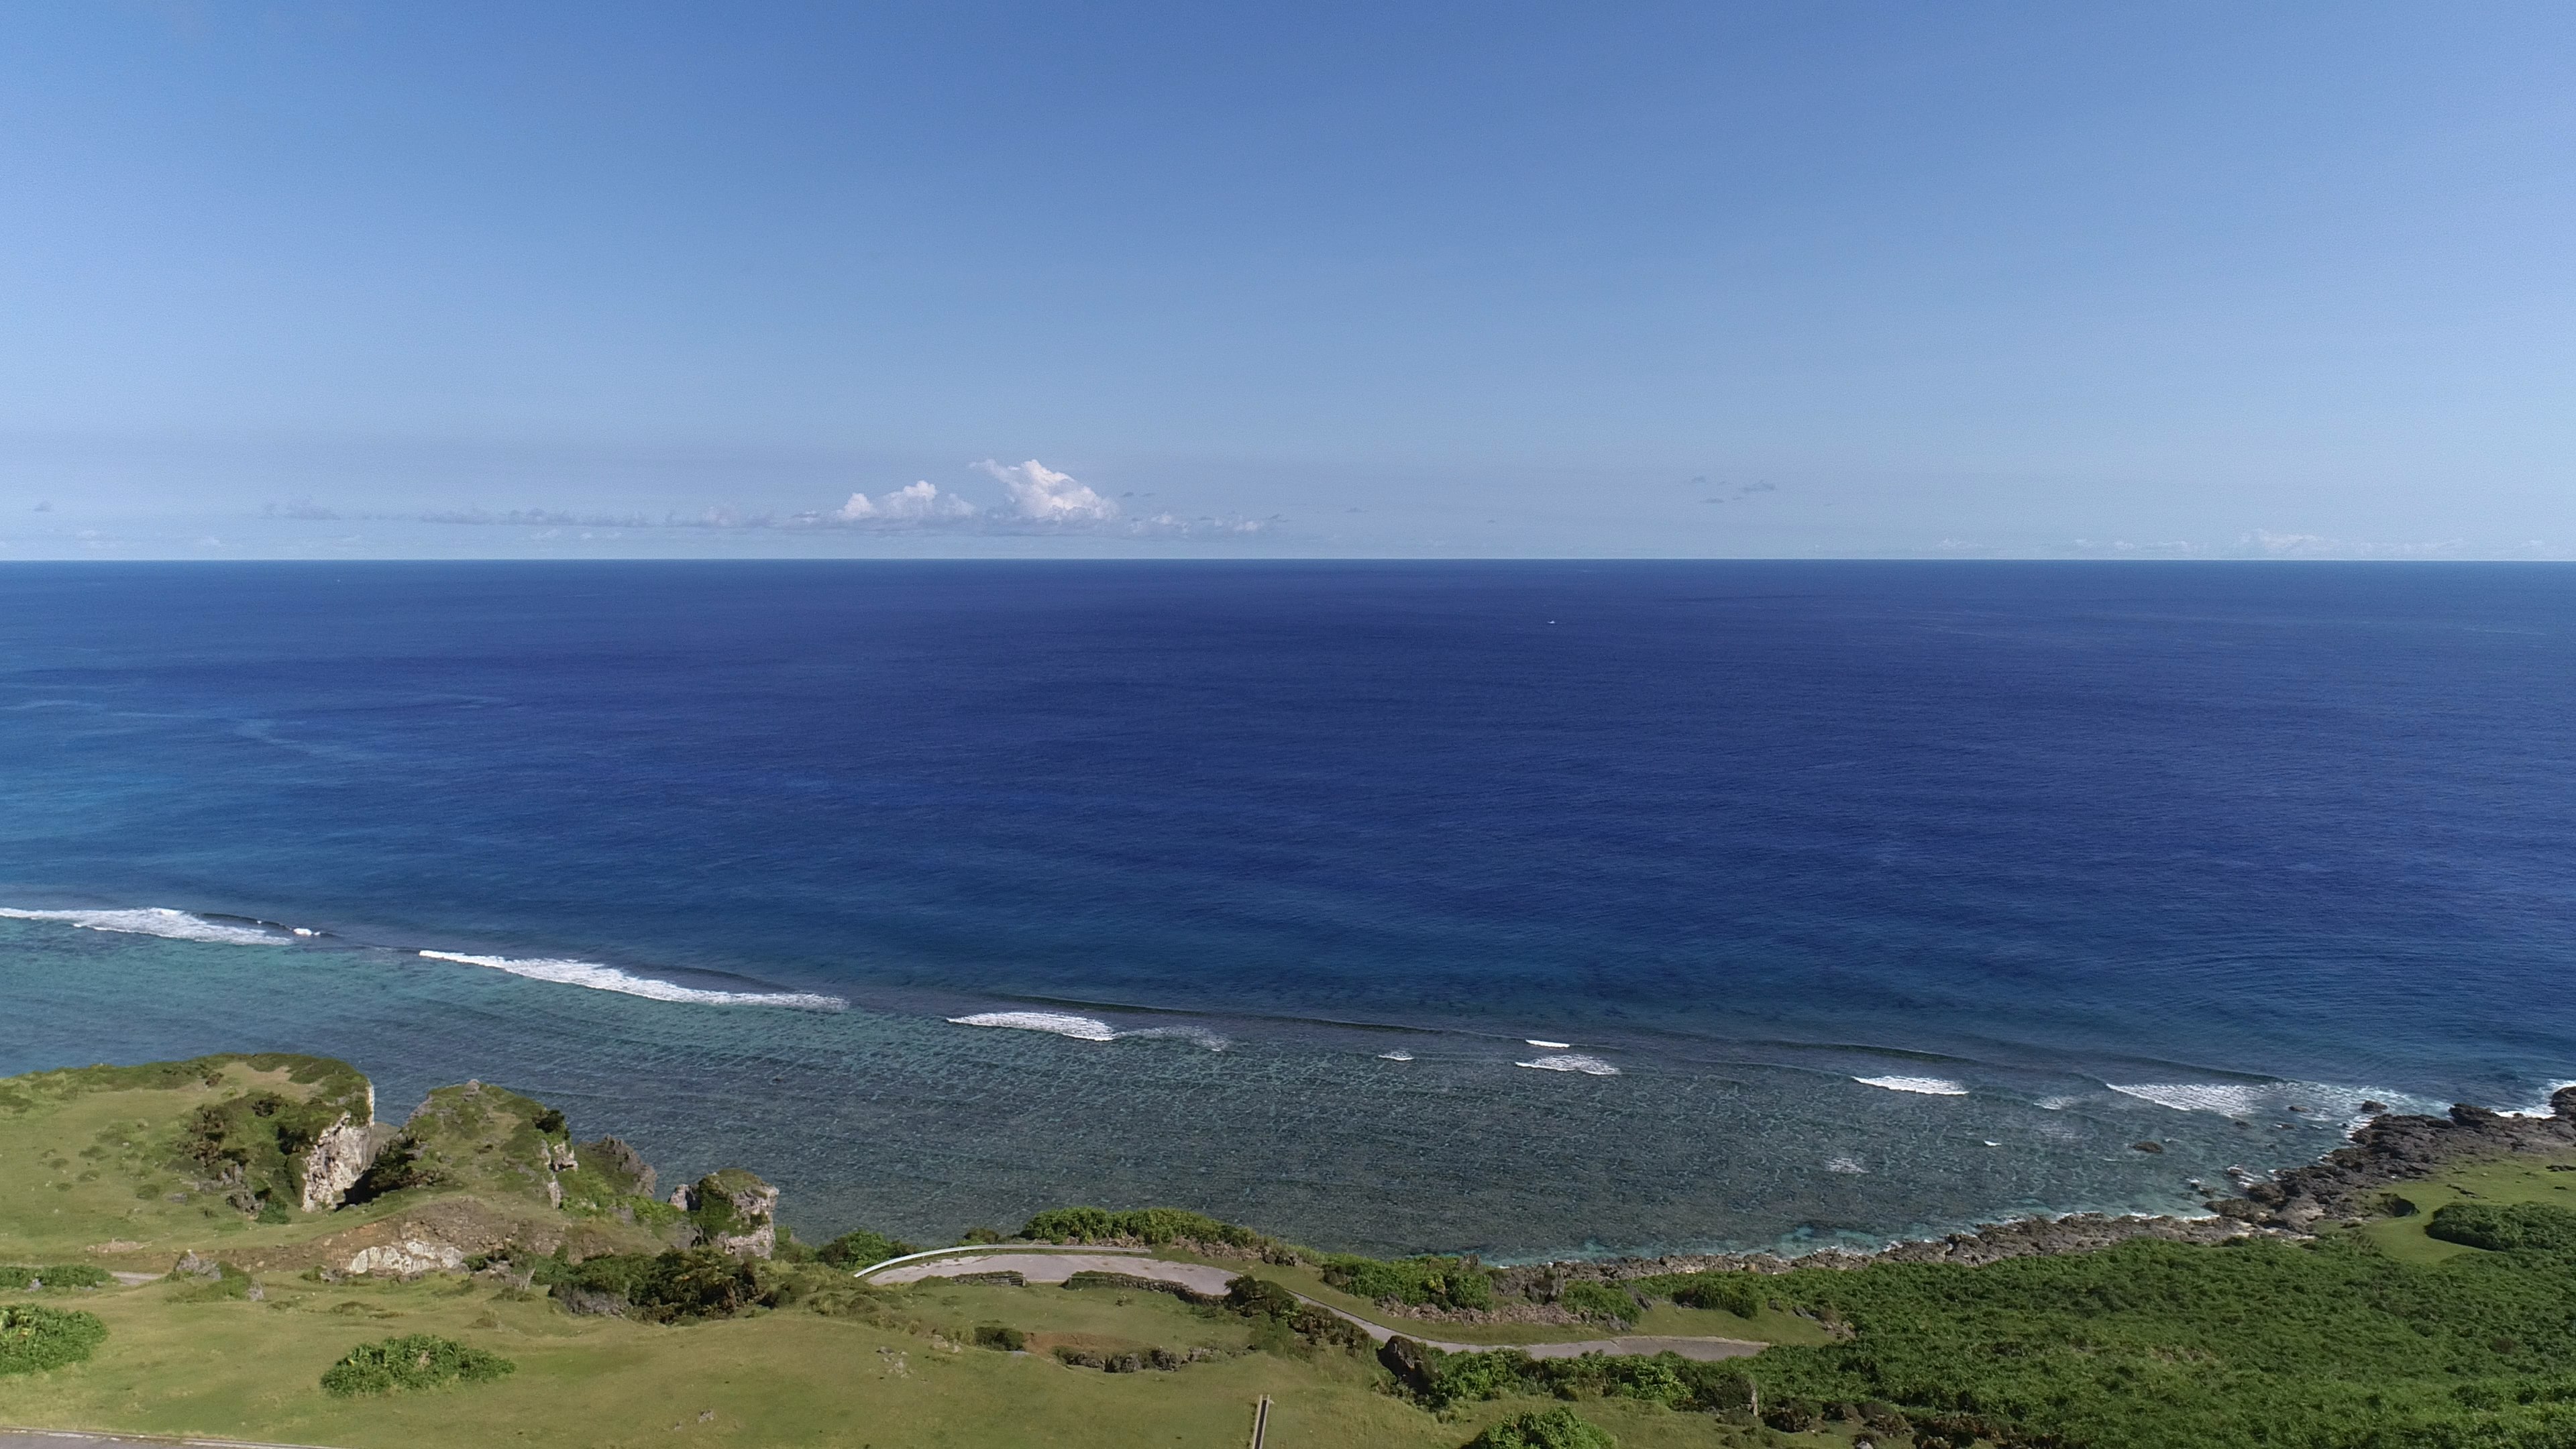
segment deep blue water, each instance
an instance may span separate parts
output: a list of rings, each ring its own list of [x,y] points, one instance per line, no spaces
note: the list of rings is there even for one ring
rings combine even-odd
[[[347,1054],[402,1103],[436,1082],[480,1075],[559,1100],[680,1168],[739,1158],[783,1181],[813,1231],[862,1220],[926,1236],[1068,1200],[1175,1201],[1332,1243],[1530,1252],[1898,1235],[2039,1207],[2192,1208],[2186,1179],[2313,1156],[2362,1102],[2527,1104],[2576,1066],[2576,569],[2546,566],[1865,564],[652,564],[16,565],[0,570],[0,907],[41,912],[175,908],[215,926],[125,916],[0,919],[0,1071],[263,1045]],[[836,997],[847,1010],[650,998],[418,955],[425,949],[707,991]],[[1002,1012],[1047,1013],[1061,1033],[953,1024]]]

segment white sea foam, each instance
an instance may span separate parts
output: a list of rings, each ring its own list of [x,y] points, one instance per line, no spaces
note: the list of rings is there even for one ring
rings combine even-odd
[[[837,1012],[846,1009],[848,1003],[840,997],[808,993],[725,991],[698,989],[635,974],[603,964],[567,959],[497,957],[429,950],[417,953],[423,958],[488,968],[531,979],[621,993],[664,1002],[710,1005],[754,1005]]]
[[[1176,1039],[1188,1041],[1211,1051],[1225,1051],[1233,1044],[1230,1038],[1199,1027],[1158,1027],[1116,1032],[1115,1036],[1120,1039]]]
[[[1119,1034],[1106,1023],[1095,1019],[1067,1014],[1035,1011],[1003,1011],[980,1013],[948,1019],[952,1024],[1044,1032],[1081,1040],[1105,1043],[1116,1039]]]
[[[2441,1113],[2445,1103],[2390,1089],[2358,1088],[2303,1081],[2281,1081],[2264,1083],[2196,1083],[2106,1084],[2112,1091],[2179,1111],[2202,1111],[2240,1118],[2260,1115],[2303,1116],[2315,1122],[2342,1120],[2357,1125],[2372,1115],[2362,1104],[2375,1103],[2391,1111]]]
[[[1379,1059],[1395,1062],[1410,1062],[1416,1059],[1410,1051],[1392,1050],[1378,1055]]]
[[[1572,1043],[1537,1039],[1524,1039],[1526,1045],[1543,1049],[1562,1050],[1570,1048]]]
[[[2060,1111],[2077,1105],[2082,1099],[2076,1096],[2062,1095],[2039,1099],[2035,1105],[2045,1110]]]
[[[1066,1013],[1038,1011],[998,1011],[948,1018],[951,1024],[1042,1032],[1085,1041],[1105,1043],[1125,1039],[1183,1039],[1212,1051],[1224,1051],[1233,1044],[1228,1038],[1200,1027],[1158,1027],[1121,1031],[1100,1020]]]
[[[1837,1156],[1827,1160],[1823,1169],[1829,1173],[1845,1175],[1855,1175],[1864,1174],[1868,1171],[1857,1159],[1847,1156]]]
[[[1891,1075],[1871,1077],[1854,1077],[1855,1082],[1894,1091],[1940,1096],[1965,1096],[1969,1090],[1964,1084],[1948,1079],[1932,1077]]]
[[[33,910],[0,907],[0,918],[59,923],[79,928],[113,933],[146,935],[176,940],[241,945],[281,945],[288,939],[279,933],[259,927],[221,923],[170,908],[149,908],[106,910]]]
[[[2531,1118],[2547,1118],[2555,1115],[2549,1100],[2558,1091],[2576,1084],[2576,1080],[2551,1081],[2541,1091],[2536,1105],[2507,1112],[2502,1115]]]
[[[1539,1057],[1535,1060],[1516,1062],[1515,1066],[1546,1071],[1576,1073],[1599,1076],[1620,1075],[1617,1067],[1595,1056],[1577,1053],[1564,1053]]]

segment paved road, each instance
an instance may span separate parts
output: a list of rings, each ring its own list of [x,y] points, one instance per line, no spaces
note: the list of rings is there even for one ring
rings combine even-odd
[[[1131,1251],[1119,1254],[1049,1253],[1001,1251],[910,1261],[866,1276],[872,1282],[903,1283],[981,1273],[1018,1272],[1030,1283],[1064,1283],[1076,1272],[1114,1272],[1147,1279],[1177,1282],[1195,1292],[1222,1295],[1237,1269],[1151,1258]],[[1767,1346],[1759,1342],[1705,1337],[1625,1336],[1611,1338],[1512,1345],[1534,1358],[1570,1358],[1593,1352],[1615,1355],[1650,1355],[1670,1351],[1690,1360],[1713,1361],[1752,1355]],[[1340,1308],[1298,1294],[1301,1300],[1361,1327],[1373,1341],[1383,1343],[1400,1332],[1445,1352],[1471,1352],[1498,1347],[1441,1341],[1377,1323]]]

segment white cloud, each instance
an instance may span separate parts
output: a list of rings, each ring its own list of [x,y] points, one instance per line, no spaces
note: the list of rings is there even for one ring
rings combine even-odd
[[[853,492],[847,502],[831,516],[842,522],[921,522],[972,517],[978,510],[971,502],[954,496],[942,496],[936,486],[926,481],[918,481],[872,500],[864,492]]]
[[[1105,521],[1118,515],[1117,505],[1066,474],[1048,468],[1034,458],[1017,466],[1005,466],[989,458],[975,465],[1004,484],[1021,519],[1046,522],[1080,522]]]

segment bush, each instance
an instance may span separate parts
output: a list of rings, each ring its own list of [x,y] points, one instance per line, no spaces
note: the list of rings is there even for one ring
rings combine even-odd
[[[1489,1427],[1468,1443],[1465,1449],[1616,1449],[1616,1441],[1610,1434],[1576,1415],[1572,1410],[1560,1406],[1517,1416]]]
[[[2485,1203],[2453,1203],[2436,1210],[2425,1229],[2428,1236],[2477,1248],[2498,1251],[2536,1251],[2562,1253],[2576,1251],[2576,1211],[2540,1203],[2493,1204]]]
[[[1392,1261],[1338,1254],[1321,1260],[1326,1283],[1363,1298],[1450,1309],[1488,1309],[1493,1305],[1492,1276],[1472,1257],[1423,1256]]]
[[[674,1249],[658,1254],[611,1254],[572,1263],[557,1259],[540,1260],[535,1275],[570,1311],[625,1316],[647,1322],[680,1322],[733,1317],[754,1307],[774,1306],[775,1296],[765,1289],[750,1264],[717,1251]]]
[[[863,1268],[917,1251],[914,1245],[865,1230],[853,1230],[831,1240],[817,1250],[818,1259],[829,1266],[847,1269]]]
[[[978,1346],[1008,1352],[1020,1352],[1026,1349],[1026,1335],[1020,1330],[1005,1325],[990,1324],[978,1326],[974,1332],[974,1341]]]
[[[1724,1311],[1751,1319],[1765,1306],[1765,1290],[1749,1275],[1738,1272],[1714,1272],[1695,1276],[1671,1289],[1672,1300],[1685,1307]]]
[[[1114,1211],[1091,1207],[1071,1207],[1040,1212],[1025,1224],[1018,1235],[1025,1240],[1061,1243],[1140,1243],[1148,1245],[1194,1242],[1261,1250],[1282,1245],[1268,1235],[1185,1210],[1160,1208]]]
[[[52,1369],[86,1360],[107,1335],[105,1324],[94,1314],[23,1304],[0,1306],[0,1376]]]
[[[1381,1349],[1378,1360],[1394,1373],[1402,1390],[1436,1412],[1464,1402],[1528,1395],[1568,1398],[1630,1398],[1678,1409],[1719,1411],[1746,1407],[1752,1395],[1741,1367],[1687,1360],[1669,1352],[1650,1356],[1589,1354],[1574,1358],[1535,1359],[1517,1349],[1445,1353],[1399,1335]]]
[[[481,1382],[495,1380],[514,1371],[517,1365],[506,1359],[435,1335],[417,1334],[359,1346],[322,1374],[321,1385],[326,1392],[342,1397],[431,1388],[454,1382]]]
[[[1254,1331],[1252,1347],[1261,1351],[1284,1351],[1305,1354],[1324,1347],[1364,1350],[1372,1343],[1363,1329],[1339,1316],[1303,1302],[1289,1290],[1269,1280],[1240,1276],[1230,1280],[1223,1306],[1253,1321]]]
[[[1625,1290],[1610,1284],[1586,1280],[1568,1285],[1559,1295],[1559,1305],[1582,1315],[1625,1327],[1636,1321],[1641,1309],[1634,1297]]]
[[[90,1264],[55,1264],[42,1266],[0,1266],[0,1290],[26,1290],[38,1287],[57,1289],[83,1289],[103,1287],[115,1282],[113,1273]]]

